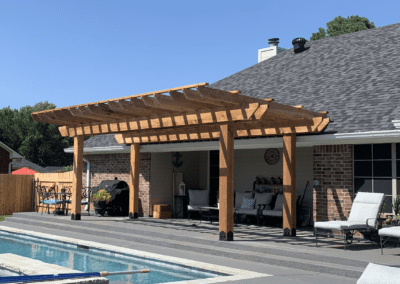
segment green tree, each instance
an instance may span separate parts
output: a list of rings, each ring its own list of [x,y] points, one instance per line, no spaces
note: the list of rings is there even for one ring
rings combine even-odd
[[[368,29],[375,28],[374,23],[369,21],[366,17],[362,17],[358,16],[349,16],[346,18],[339,16],[333,20],[327,23],[327,28],[326,32],[325,29],[320,27],[318,32],[311,35],[310,41],[318,40],[323,38],[330,37],[364,30]]]

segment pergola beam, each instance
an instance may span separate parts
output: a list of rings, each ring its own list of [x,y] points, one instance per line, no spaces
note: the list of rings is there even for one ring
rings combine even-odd
[[[147,108],[146,107],[143,103],[143,102],[135,100],[121,100],[117,101],[117,104],[121,106],[124,111],[134,112],[133,113],[133,117],[139,116],[140,117],[146,117],[159,115],[160,112],[156,112]],[[164,113],[164,115],[166,114],[168,113]]]
[[[253,120],[253,116],[260,107],[258,103],[251,103],[238,109],[217,108],[211,111],[209,110],[201,110],[197,112],[187,113],[180,115],[168,116],[153,118],[134,118],[128,119],[122,122],[103,123],[96,125],[100,132],[97,132],[92,126],[96,126],[93,124],[83,124],[76,128],[72,127],[68,127],[68,135],[72,137],[81,133],[87,135],[93,135],[104,134],[121,131],[133,131],[149,129],[155,129],[171,127],[175,127],[206,124],[220,123],[232,121],[248,121]],[[80,129],[85,129],[85,133],[82,133]]]
[[[172,98],[166,96],[161,94],[156,94],[157,97],[143,96],[141,98],[143,102],[146,106],[152,107],[158,109],[171,111],[178,112],[188,112],[193,111],[196,109],[194,108],[189,108],[185,106],[183,106],[174,102]],[[161,103],[157,100],[162,100],[165,102]]]
[[[219,126],[214,124],[207,126],[202,125],[198,126],[165,129],[153,130],[147,130],[123,133],[114,135],[119,144],[143,143],[174,142],[181,141],[190,141],[216,139],[219,139]],[[295,133],[314,133],[322,123],[325,127],[329,120],[330,119],[320,119],[316,118],[310,121],[301,122],[295,121],[291,121],[279,124],[236,122],[233,127],[234,137],[247,137],[270,136],[274,136]]]
[[[170,91],[169,93],[170,95],[174,100],[174,101],[178,103],[189,107],[193,107],[197,109],[211,109],[216,107],[216,105],[208,103],[197,101],[195,101],[187,99],[187,98],[183,92],[174,91]],[[158,99],[157,95],[154,96]],[[159,99],[160,103],[163,103],[160,101]],[[189,90],[188,88],[187,92]],[[220,106],[219,103],[218,106]]]

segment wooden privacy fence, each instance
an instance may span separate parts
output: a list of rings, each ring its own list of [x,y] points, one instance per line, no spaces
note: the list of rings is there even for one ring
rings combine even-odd
[[[37,181],[36,186],[37,186],[35,200],[36,210],[41,212],[43,204],[39,204],[39,197],[38,190],[41,186],[45,186],[46,188],[55,187],[55,192],[61,192],[61,188],[62,189],[66,187],[71,188],[72,186],[73,171],[62,173],[35,173],[34,176],[35,181]],[[49,205],[50,211],[56,210],[54,205]],[[71,204],[66,204],[66,208],[71,211]],[[47,204],[43,209],[43,211],[47,210]]]
[[[33,189],[33,175],[18,175],[0,174],[0,215],[11,215],[15,212],[27,212],[33,209],[32,205]]]

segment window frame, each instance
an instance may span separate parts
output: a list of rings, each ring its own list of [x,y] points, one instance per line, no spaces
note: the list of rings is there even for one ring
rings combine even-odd
[[[391,194],[392,204],[393,204],[397,195],[397,179],[400,179],[400,176],[397,176],[397,161],[400,161],[400,155],[398,160],[396,157],[396,145],[400,143],[368,143],[364,144],[354,144],[353,147],[353,201],[356,195],[355,190],[355,179],[362,178],[367,179],[371,179],[372,184],[371,187],[372,192],[374,192],[375,183],[374,182],[375,179],[383,179],[392,180],[392,196]],[[391,161],[391,171],[392,173],[390,177],[382,177],[374,176],[374,161]],[[374,145],[378,145],[381,144],[391,144],[391,159],[374,159]],[[367,161],[371,162],[371,176],[355,176],[355,163],[360,161]],[[365,159],[361,160],[359,159],[355,159],[355,150],[354,148],[358,145],[371,145],[371,159]],[[394,214],[394,211],[392,207],[391,213]]]

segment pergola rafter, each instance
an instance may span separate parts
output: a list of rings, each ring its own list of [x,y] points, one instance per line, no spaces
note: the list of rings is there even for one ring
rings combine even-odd
[[[234,138],[268,136],[283,136],[283,186],[284,198],[283,219],[284,235],[296,236],[296,189],[295,185],[296,179],[296,134],[313,133],[321,132],[329,123],[326,111],[317,112],[304,109],[302,105],[290,106],[277,103],[272,98],[260,99],[242,95],[237,89],[230,92],[207,87],[207,82],[154,92],[56,109],[35,112],[31,114],[35,121],[59,125],[59,130],[62,136],[74,137],[74,165],[73,202],[71,219],[80,220],[79,193],[81,189],[81,183],[83,143],[83,135],[98,135],[114,133],[118,143],[131,145],[131,161],[129,218],[138,218],[139,202],[138,204],[140,144],[204,140],[219,140],[220,146],[220,226],[220,240],[233,240],[233,160]]]

